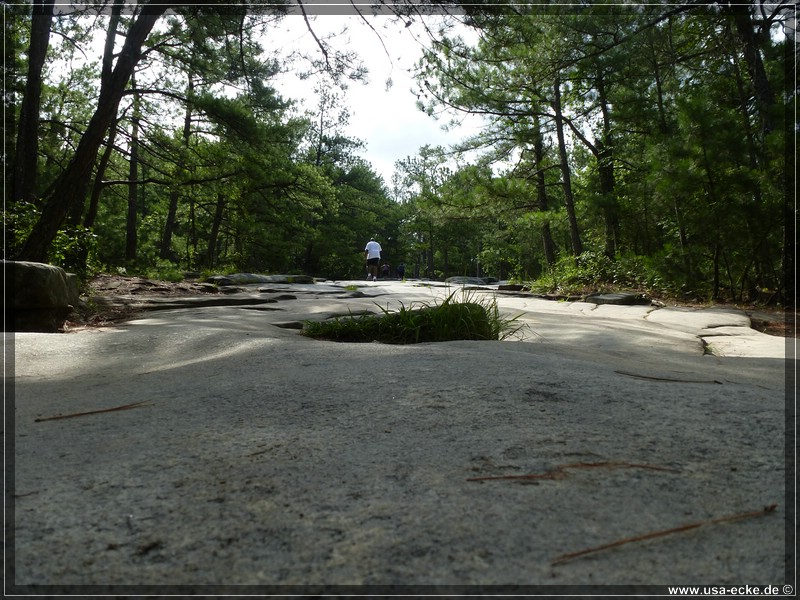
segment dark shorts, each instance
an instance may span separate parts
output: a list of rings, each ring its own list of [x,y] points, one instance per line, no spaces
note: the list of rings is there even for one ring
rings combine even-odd
[[[367,265],[370,266],[378,266],[380,259],[381,258],[372,258],[367,260]]]

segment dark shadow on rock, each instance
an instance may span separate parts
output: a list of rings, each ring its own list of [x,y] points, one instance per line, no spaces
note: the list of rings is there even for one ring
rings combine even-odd
[[[596,304],[631,305],[651,305],[651,299],[641,293],[629,292],[620,292],[618,293],[601,293],[591,294],[585,297],[584,301],[590,303]]]

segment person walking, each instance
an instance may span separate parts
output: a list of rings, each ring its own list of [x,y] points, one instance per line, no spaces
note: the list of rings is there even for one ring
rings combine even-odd
[[[379,243],[378,243],[373,236],[366,245],[364,252],[368,273],[368,280],[371,275],[373,281],[377,281],[378,271],[382,249]]]

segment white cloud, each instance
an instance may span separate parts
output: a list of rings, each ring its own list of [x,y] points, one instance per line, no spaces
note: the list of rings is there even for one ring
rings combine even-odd
[[[416,154],[423,145],[446,146],[460,141],[477,130],[481,121],[476,117],[468,120],[465,126],[450,132],[442,131],[443,121],[432,118],[417,108],[416,97],[412,91],[414,82],[409,71],[422,54],[421,45],[412,37],[414,27],[407,29],[401,24],[392,23],[388,16],[368,17],[372,29],[358,16],[324,16],[311,21],[314,32],[319,37],[340,31],[347,25],[348,34],[332,42],[335,47],[356,51],[369,71],[367,84],[351,83],[346,93],[346,101],[351,113],[347,134],[364,141],[367,147],[361,154],[390,186],[395,162]],[[308,52],[319,52],[301,17],[287,17],[269,46],[287,50],[287,44],[296,43]],[[300,81],[290,75],[277,83],[280,93],[289,98],[305,98],[305,108],[312,110],[317,107],[313,93],[314,81]],[[387,89],[386,83],[389,78],[393,84]]]

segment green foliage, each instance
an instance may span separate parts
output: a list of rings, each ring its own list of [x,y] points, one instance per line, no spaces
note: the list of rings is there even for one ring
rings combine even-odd
[[[677,291],[671,289],[660,270],[661,265],[656,261],[643,256],[629,255],[613,260],[604,254],[592,251],[586,251],[577,257],[567,256],[562,258],[551,268],[530,284],[533,290],[543,293],[565,294],[569,295],[600,291],[621,290],[629,289],[649,292],[653,294],[662,295]]]
[[[518,259],[518,247],[514,244],[507,241],[501,241],[496,238],[484,237],[484,249],[479,254],[479,259],[484,273],[495,275],[499,279],[506,279],[521,276],[521,266]],[[487,239],[490,240],[487,244]]]
[[[49,262],[54,265],[62,267],[68,272],[75,273],[82,281],[86,281],[91,275],[99,270],[100,264],[97,259],[97,237],[92,230],[79,226],[59,230],[50,250]]]
[[[142,269],[135,272],[140,276],[151,279],[176,283],[184,280],[184,271],[177,265],[169,261],[161,260],[156,260],[152,267]]]
[[[440,303],[402,306],[394,313],[382,308],[383,315],[354,315],[321,322],[306,321],[303,334],[315,338],[343,342],[370,342],[377,341],[393,344],[404,344],[458,340],[499,340],[509,335],[513,319],[505,319],[501,317],[495,301],[480,300],[466,295],[462,301],[456,301],[454,292]]]
[[[398,163],[393,198],[369,164],[355,154],[364,144],[347,136],[348,108],[332,86],[319,90],[318,111],[301,116],[270,84],[272,76],[290,66],[264,54],[258,39],[272,22],[256,11],[187,7],[170,13],[148,37],[135,79],[142,94],[123,94],[107,167],[98,175],[98,213],[90,227],[63,228],[52,248],[52,260],[77,272],[89,272],[98,263],[168,280],[181,277],[181,270],[295,272],[340,279],[363,276],[363,242],[377,234],[389,262],[430,277],[469,275],[535,280],[536,289],[558,292],[628,288],[685,298],[746,300],[758,298],[763,289],[787,291],[783,274],[786,189],[785,134],[793,130],[787,64],[792,42],[774,35],[784,16],[780,8],[768,19],[748,8],[734,21],[733,7],[673,11],[656,4],[631,9],[603,4],[512,19],[502,12],[472,11],[467,21],[479,34],[475,46],[444,30],[418,65],[419,99],[431,115],[443,106],[492,116],[484,128],[459,149],[484,149],[472,164],[454,168],[450,149],[427,147]],[[79,13],[56,18],[45,68],[40,108],[38,193],[42,198],[73,158],[90,121],[102,77],[98,41],[106,32],[107,18],[87,19]],[[131,115],[139,117],[136,261],[125,261]],[[28,16],[6,22],[11,91],[22,95]],[[40,216],[35,204],[6,204],[6,251],[13,256]],[[560,78],[568,156],[563,164],[555,140],[557,121],[552,101],[554,78]],[[565,170],[569,172],[577,223],[568,214]],[[574,258],[570,236],[578,233],[586,252]],[[82,210],[69,213],[71,224],[87,218],[88,192]],[[330,55],[338,78],[347,63]],[[13,127],[5,135],[13,161]],[[744,40],[740,32],[743,23],[754,35]],[[760,95],[771,83],[773,99]],[[125,16],[116,31],[124,31],[130,20]]]
[[[5,251],[9,257],[14,256],[33,228],[40,215],[40,211],[33,203],[27,202],[19,202],[8,205],[3,214],[5,233]]]
[[[768,21],[751,10],[687,11],[666,18],[660,6],[634,11],[605,5],[563,18],[508,19],[486,14],[473,15],[470,23],[480,31],[480,41],[472,47],[446,34],[425,53],[416,73],[427,110],[447,107],[493,115],[486,128],[463,147],[487,147],[481,162],[514,161],[514,168],[493,177],[490,186],[465,186],[480,227],[482,266],[500,276],[535,276],[540,290],[569,291],[606,287],[646,289],[688,299],[754,300],[762,289],[784,289],[781,273],[784,226],[779,198],[784,197],[786,131],[792,131],[791,111],[780,112],[785,99],[768,93],[782,88],[784,58],[777,23],[790,15],[778,9]],[[558,121],[550,100],[554,77],[561,79],[563,111],[571,115],[568,131],[572,139],[568,160],[578,228],[565,215],[566,185],[552,139]],[[586,252],[548,267],[544,249],[549,243],[561,257],[572,250],[571,236],[578,230]],[[437,188],[438,200],[421,206],[417,221],[438,223],[447,182]],[[492,203],[480,204],[488,189]],[[439,246],[447,243],[439,230]],[[429,270],[442,269],[441,261]]]

